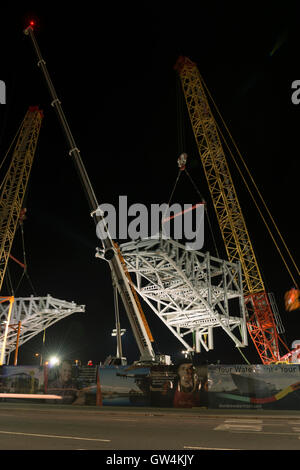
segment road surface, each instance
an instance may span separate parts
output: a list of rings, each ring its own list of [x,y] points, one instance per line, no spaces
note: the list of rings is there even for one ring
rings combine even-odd
[[[122,450],[175,450],[188,453],[203,450],[300,450],[300,412],[281,412],[222,410],[212,410],[194,409],[190,410],[144,409],[140,408],[120,409],[109,407],[79,407],[24,403],[10,403],[0,402],[0,450],[102,450],[108,452]]]

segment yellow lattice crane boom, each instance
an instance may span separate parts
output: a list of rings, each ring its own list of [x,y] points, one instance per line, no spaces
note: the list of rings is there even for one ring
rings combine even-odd
[[[23,202],[31,170],[43,116],[42,111],[37,107],[31,106],[28,110],[23,121],[19,132],[10,164],[1,186],[0,201],[0,292],[2,286],[12,245],[22,209]]]
[[[268,294],[267,294],[239,201],[233,182],[223,148],[217,125],[209,104],[198,68],[195,63],[185,57],[179,57],[175,66],[180,78],[187,107],[198,149],[208,184],[212,200],[229,261],[241,263],[243,276],[243,285],[248,316],[247,324],[249,333],[264,364],[280,360],[279,345],[279,340],[282,341],[278,333]]]

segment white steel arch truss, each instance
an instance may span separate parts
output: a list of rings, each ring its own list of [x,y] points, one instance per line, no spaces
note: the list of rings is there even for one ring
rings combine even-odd
[[[77,303],[56,299],[49,295],[42,297],[36,297],[32,296],[24,298],[15,298],[9,322],[9,328],[5,346],[5,350],[4,357],[7,358],[11,352],[15,350],[16,346],[19,321],[20,324],[19,346],[20,346],[47,328],[51,326],[60,320],[76,312],[85,312],[85,306],[75,304]],[[8,317],[9,307],[9,302],[0,303],[0,350],[3,346],[4,332],[4,327]]]
[[[221,328],[228,335],[237,347],[247,346],[247,332],[241,270],[240,263],[233,263],[213,257],[208,253],[186,250],[185,246],[173,240],[160,238],[160,239],[145,239],[122,244],[120,247],[134,286],[137,292],[188,351],[200,352],[202,347],[207,351],[214,348],[213,337],[213,328]]]

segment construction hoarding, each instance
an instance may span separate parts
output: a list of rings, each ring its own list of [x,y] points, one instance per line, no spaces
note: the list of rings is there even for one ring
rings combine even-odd
[[[140,365],[76,367],[66,361],[59,366],[52,367],[26,366],[0,366],[0,394],[41,394],[54,395],[60,399],[47,398],[47,403],[56,403],[78,405],[122,406],[145,406],[183,408],[201,407],[211,409],[263,409],[296,410],[300,409],[300,364],[259,365],[194,365],[188,360],[177,365],[144,367]],[[6,397],[1,400],[11,400]]]

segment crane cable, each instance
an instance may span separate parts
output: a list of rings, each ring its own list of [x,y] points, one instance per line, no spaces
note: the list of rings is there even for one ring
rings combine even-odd
[[[176,86],[176,93],[177,115],[177,128],[178,146],[178,150],[179,154],[185,152],[186,144],[186,137],[184,123],[185,122],[183,114],[184,114],[184,102],[179,75],[177,75]],[[219,252],[217,246],[207,208],[207,205],[205,200],[199,189],[193,180],[191,176],[184,166],[184,171],[187,176],[190,180],[196,192],[200,198],[201,202],[204,203],[204,208],[208,223],[210,232],[212,237],[214,247],[217,257],[220,258]],[[180,176],[182,170],[180,169],[178,173],[176,181],[169,200],[168,205],[169,206],[172,198]]]
[[[162,217],[161,222],[161,232],[164,232],[163,226],[163,222],[164,220],[172,199],[174,193],[178,183],[180,175],[181,175],[181,170],[179,170],[177,175],[175,183],[171,192],[171,194],[169,198],[168,204],[166,205],[166,209]],[[166,235],[165,232],[164,234]]]
[[[184,111],[184,102],[183,97],[181,91],[181,84],[179,76],[177,74],[176,87],[176,93],[177,115],[177,137],[178,143],[177,141],[179,155],[185,151],[186,143],[184,123],[185,122],[183,117]]]
[[[224,126],[229,135],[232,142],[247,172],[272,222],[287,252],[291,260],[297,271],[298,275],[300,275],[300,272],[285,242],[280,232],[278,227],[273,218],[258,188],[235,142],[220,112],[201,75],[200,76],[201,80],[218,114],[219,115]],[[244,177],[236,160],[217,122],[216,123],[219,132],[223,139],[234,162],[250,195],[265,225],[272,239],[289,274],[294,283],[295,287],[299,288],[298,287],[297,283],[292,274],[280,249],[272,233],[268,224],[263,215],[247,182]]]
[[[27,264],[25,246],[25,240],[24,233],[23,224],[24,223],[20,222],[21,237],[22,241],[23,259],[24,269],[20,279],[17,286],[15,290],[16,293],[21,283],[24,276],[26,276],[28,282],[35,296],[37,296],[36,292],[32,283],[31,279],[28,274],[27,268]]]
[[[24,122],[24,119],[23,119],[12,141],[8,149],[1,162],[0,167],[0,171],[5,162],[12,147],[16,139],[19,134],[21,129]],[[5,176],[2,181],[0,185],[0,190],[1,190],[6,178],[6,176]]]
[[[216,242],[214,237],[212,228],[205,201],[199,190],[189,174],[186,169],[184,171],[190,179],[197,193],[200,197],[203,202],[204,200],[205,206],[205,212],[208,220],[209,226],[213,240],[214,246],[217,253],[217,256],[220,257],[219,254]],[[180,175],[182,172],[182,170],[179,170],[171,195],[169,199],[168,205],[169,207],[173,196],[173,195],[178,183]],[[250,363],[239,347],[237,349],[244,359],[247,364],[250,365]]]
[[[181,91],[181,83],[178,76],[176,91],[177,93],[177,124],[178,146],[179,154],[185,151],[185,145],[186,143],[185,134],[183,114],[183,95]],[[216,241],[214,235],[211,222],[208,211],[206,202],[198,187],[185,167],[183,171],[184,171],[201,200],[204,204],[204,208],[213,242],[214,247],[217,257],[220,258],[220,256]],[[179,170],[174,187],[170,196],[168,206],[169,206],[172,198],[180,176],[183,170]],[[239,347],[237,349],[248,365],[250,365],[250,363]]]
[[[186,174],[190,180],[194,188],[204,204],[205,213],[207,217],[207,220],[209,225],[209,229],[211,233],[215,250],[216,252],[217,257],[220,258],[220,254],[219,253],[214,235],[212,228],[212,226],[208,212],[207,206],[206,202],[195,183],[189,173],[185,168],[184,170]]]
[[[16,289],[13,288],[13,284],[11,278],[9,267],[7,265],[7,279],[6,277],[7,286],[15,297],[17,291],[18,290],[24,276],[25,275],[35,295],[36,295],[35,290],[32,284],[32,282],[28,274],[27,269],[26,259],[25,246],[23,226],[20,222],[22,240],[23,258],[25,267],[17,285]],[[0,172],[7,158],[16,139],[19,134],[25,120],[23,119],[12,141],[11,142],[9,147],[0,164]],[[5,181],[7,172],[5,176],[2,180],[0,186],[0,192]]]
[[[14,296],[15,298],[15,294],[12,282],[9,268],[9,264],[7,264],[6,274],[5,279],[7,291],[10,292],[10,296]]]
[[[169,207],[179,180],[181,173],[184,171],[190,180],[193,186],[200,198],[202,203],[204,203],[204,208],[208,223],[213,242],[217,257],[220,258],[219,252],[217,246],[213,231],[212,226],[208,212],[206,202],[195,183],[192,178],[186,169],[182,170],[179,170],[175,183],[173,188],[164,214],[162,220],[163,220]]]

